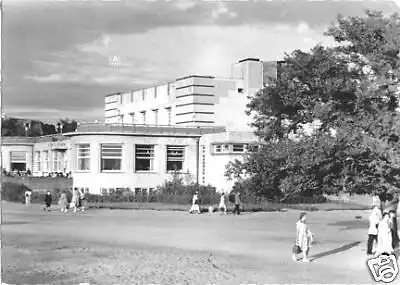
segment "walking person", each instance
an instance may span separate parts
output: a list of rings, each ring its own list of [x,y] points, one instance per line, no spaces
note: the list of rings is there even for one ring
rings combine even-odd
[[[221,214],[225,214],[226,216],[227,212],[227,209],[225,201],[225,193],[222,193],[220,198],[219,209],[221,213]]]
[[[64,191],[61,195],[59,202],[61,208],[61,212],[65,212],[65,214],[68,210],[67,209],[67,197],[65,192]]]
[[[72,201],[71,203],[73,207],[74,211],[74,213],[78,211],[79,209],[79,193],[77,189],[74,189],[73,192]]]
[[[45,204],[44,211],[50,211],[52,202],[52,196],[50,191],[48,191],[46,195],[45,193],[45,200],[44,198]]]
[[[389,213],[385,213],[384,212],[383,217],[378,226],[378,238],[377,255],[379,255],[383,254],[388,255],[395,253],[394,252],[392,245],[392,235],[391,230],[389,226],[389,220],[390,218]]]
[[[237,213],[237,215],[240,215],[240,204],[241,206],[240,194],[238,191],[235,195],[234,200],[235,206],[233,212],[234,214]]]
[[[398,229],[396,213],[393,209],[389,213],[389,218],[390,216],[389,223],[389,227],[391,231],[392,241],[392,247],[395,251],[399,244],[399,242]]]
[[[25,191],[25,203],[26,207],[30,206],[31,202],[31,198],[32,192],[30,190],[26,190],[28,191]]]
[[[296,239],[295,244],[293,248],[292,255],[292,259],[293,261],[297,261],[297,254],[303,253],[303,257],[302,261],[305,262],[309,262],[308,256],[312,241],[313,241],[313,236],[307,224],[306,225],[306,220],[307,216],[305,212],[302,212],[299,217],[299,219],[296,224]]]
[[[86,204],[87,200],[86,202],[86,196],[83,188],[80,193],[79,200],[80,198],[80,207],[82,212],[86,211],[85,210]]]
[[[192,205],[190,210],[189,211],[190,214],[193,214],[191,213],[198,212],[196,213],[200,214],[199,201],[199,197],[198,192],[197,190],[193,196],[192,201]]]
[[[370,216],[369,217],[368,242],[367,240],[367,255],[369,256],[373,255],[373,244],[378,242],[378,227],[379,223],[381,220],[381,211],[378,204],[375,204],[372,211]]]

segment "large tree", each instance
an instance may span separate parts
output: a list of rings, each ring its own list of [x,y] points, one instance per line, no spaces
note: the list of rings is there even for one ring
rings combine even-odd
[[[378,192],[384,199],[396,192],[400,184],[400,153],[399,149],[400,127],[398,107],[399,102],[400,40],[400,17],[396,14],[386,17],[379,12],[367,11],[365,17],[338,17],[337,22],[328,29],[326,35],[334,38],[337,43],[335,47],[316,46],[308,52],[297,50],[286,56],[281,75],[274,83],[255,94],[248,105],[248,113],[252,114],[257,136],[261,139],[263,147],[257,151],[250,153],[243,163],[236,161],[228,166],[227,175],[233,178],[246,180],[259,195],[285,198],[295,195],[312,195],[327,192],[337,193],[341,191],[371,193]]]

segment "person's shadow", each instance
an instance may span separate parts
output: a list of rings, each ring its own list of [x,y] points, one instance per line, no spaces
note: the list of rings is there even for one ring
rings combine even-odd
[[[316,254],[310,257],[314,260],[319,259],[323,257],[339,253],[350,249],[360,244],[361,242],[362,241],[357,241],[339,247],[331,250]]]

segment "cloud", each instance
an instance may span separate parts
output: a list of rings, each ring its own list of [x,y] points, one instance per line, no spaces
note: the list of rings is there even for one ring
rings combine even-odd
[[[237,16],[237,14],[233,12],[230,11],[222,1],[217,4],[218,5],[216,9],[212,10],[212,18],[217,19],[221,18],[222,17],[226,16],[230,18],[233,18]]]
[[[227,1],[220,3],[205,1],[126,1],[116,2],[94,1],[7,1],[3,2],[3,37],[4,41],[3,56],[3,107],[14,106],[13,112],[17,114],[18,108],[27,115],[24,108],[50,110],[54,109],[81,117],[103,108],[103,96],[109,93],[139,88],[194,73],[228,76],[233,62],[245,57],[259,57],[265,59],[281,59],[284,51],[289,52],[295,49],[308,49],[318,42],[329,43],[329,39],[322,36],[322,32],[339,12],[345,15],[362,15],[366,8],[383,10],[387,12],[400,11],[395,2],[364,1],[310,2],[299,0],[289,2],[277,1]],[[121,57],[121,63],[116,67],[109,65],[109,57]]]

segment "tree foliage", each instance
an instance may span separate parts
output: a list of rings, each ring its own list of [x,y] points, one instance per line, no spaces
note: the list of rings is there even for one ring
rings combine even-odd
[[[346,17],[338,16],[337,22],[327,30],[326,35],[334,38],[337,43],[335,47],[316,46],[308,52],[296,50],[287,56],[279,78],[272,84],[266,87],[251,97],[247,112],[253,115],[253,125],[263,146],[259,151],[250,153],[243,163],[236,161],[228,166],[226,175],[237,179],[239,183],[246,179],[251,181],[255,192],[262,196],[286,198],[295,195],[316,195],[326,192],[337,193],[341,191],[368,193],[378,192],[390,194],[397,191],[400,181],[400,156],[398,143],[400,135],[399,109],[400,33],[400,17],[396,14],[386,17],[379,12],[367,11],[365,17]]]

